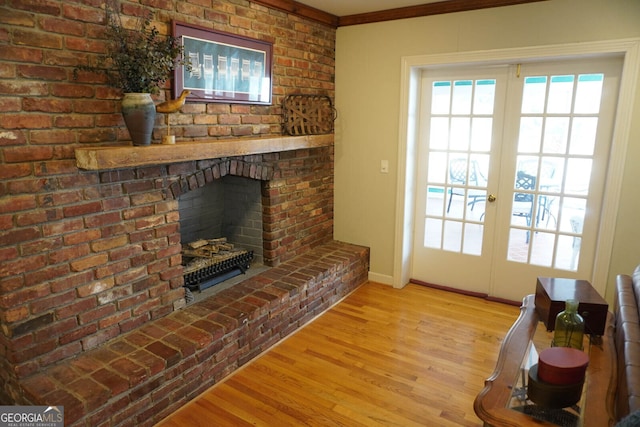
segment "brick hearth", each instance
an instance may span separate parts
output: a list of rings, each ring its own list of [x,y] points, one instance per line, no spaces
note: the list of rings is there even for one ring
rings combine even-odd
[[[66,426],[122,425],[151,426],[224,377],[317,316],[366,281],[369,263],[368,248],[333,241],[323,245],[247,280],[214,296],[145,325],[110,342],[104,346],[85,353],[62,365],[53,366],[24,381],[25,396],[31,403],[64,405]]]

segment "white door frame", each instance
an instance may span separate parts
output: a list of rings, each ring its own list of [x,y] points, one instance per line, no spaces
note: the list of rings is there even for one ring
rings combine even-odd
[[[426,69],[447,66],[513,64],[533,61],[575,58],[597,55],[618,55],[624,58],[619,90],[619,95],[606,181],[607,190],[604,195],[599,234],[592,277],[588,278],[600,295],[605,295],[616,223],[616,215],[620,198],[625,157],[627,150],[632,117],[632,110],[640,66],[640,38],[631,39],[483,51],[403,57],[401,67],[401,89],[398,149],[398,181],[396,193],[396,212],[393,287],[402,289],[409,281],[414,221],[417,157],[418,97],[421,72]]]

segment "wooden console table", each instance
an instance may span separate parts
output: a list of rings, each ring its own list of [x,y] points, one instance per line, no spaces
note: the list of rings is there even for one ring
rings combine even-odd
[[[524,362],[529,356],[533,344],[538,352],[550,346],[552,333],[547,331],[535,310],[534,295],[529,295],[524,298],[519,317],[509,330],[502,344],[496,367],[492,375],[485,382],[485,386],[474,400],[474,410],[485,426],[511,426],[515,427],[532,426],[551,426],[564,425],[537,419],[523,413],[521,406],[518,411],[513,403],[517,392],[523,392],[522,379],[527,377],[523,370]],[[613,316],[609,312],[604,336],[598,337],[585,337],[585,347],[590,359],[584,384],[582,398],[578,405],[580,409],[578,422],[568,425],[577,425],[587,427],[605,427],[615,425],[614,409],[616,360],[613,338]]]

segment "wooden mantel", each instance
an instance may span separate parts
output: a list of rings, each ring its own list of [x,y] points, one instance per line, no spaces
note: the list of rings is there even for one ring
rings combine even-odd
[[[334,145],[334,134],[325,135],[289,136],[281,136],[264,138],[213,140],[182,142],[172,145],[153,144],[149,146],[109,146],[75,148],[76,164],[80,169],[89,170],[104,170],[173,163],[198,160],[286,151]]]

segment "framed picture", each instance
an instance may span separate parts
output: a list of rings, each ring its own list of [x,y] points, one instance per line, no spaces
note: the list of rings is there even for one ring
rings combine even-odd
[[[188,101],[263,104],[268,105],[272,103],[272,43],[212,30],[201,27],[173,21],[173,36],[179,39],[184,49],[184,57],[191,62],[191,71],[185,66],[176,68],[174,78],[174,98],[178,97],[185,89],[190,90]]]

